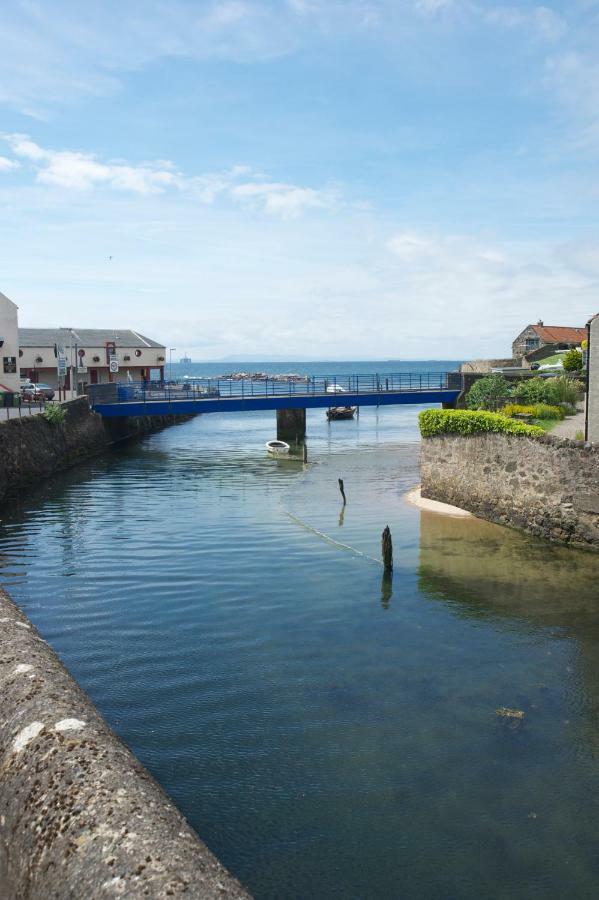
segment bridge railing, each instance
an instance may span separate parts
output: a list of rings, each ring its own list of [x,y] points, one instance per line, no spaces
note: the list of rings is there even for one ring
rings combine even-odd
[[[194,400],[262,397],[330,395],[332,399],[342,400],[343,394],[372,394],[392,392],[418,392],[459,388],[462,379],[459,373],[425,373],[360,374],[327,376],[291,376],[203,378],[191,378],[175,382],[118,382],[96,385],[90,385],[88,389],[92,405],[111,403]]]

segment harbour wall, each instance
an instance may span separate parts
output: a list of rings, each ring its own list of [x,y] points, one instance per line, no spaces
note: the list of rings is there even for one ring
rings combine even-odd
[[[423,439],[421,453],[421,477],[423,497],[458,506],[492,522],[517,528],[552,541],[599,552],[599,444],[591,444],[547,435],[537,438],[498,434],[462,436],[447,434]]]
[[[6,594],[0,589],[0,626],[3,639],[0,660],[0,894],[3,900],[74,900],[81,898],[185,898],[248,898],[248,894],[209,851],[147,771],[116,736],[52,650]]]
[[[85,396],[61,405],[67,414],[63,424],[49,423],[42,414],[13,419],[0,423],[0,500],[63,469],[68,468],[83,460],[106,451],[112,445],[123,440],[149,433],[186,417],[162,416],[130,417],[117,420],[106,420],[91,410]]]

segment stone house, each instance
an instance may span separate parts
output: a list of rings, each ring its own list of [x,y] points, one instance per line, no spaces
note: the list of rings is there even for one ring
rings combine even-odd
[[[520,358],[544,347],[548,346],[558,350],[565,350],[581,346],[582,341],[586,339],[587,333],[585,328],[558,326],[546,326],[540,319],[537,324],[527,326],[516,338],[512,344],[512,354],[514,358]]]

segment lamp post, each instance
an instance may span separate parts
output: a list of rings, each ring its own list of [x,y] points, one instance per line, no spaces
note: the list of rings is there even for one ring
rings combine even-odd
[[[169,348],[169,381],[173,382],[172,381],[172,352],[178,348]]]

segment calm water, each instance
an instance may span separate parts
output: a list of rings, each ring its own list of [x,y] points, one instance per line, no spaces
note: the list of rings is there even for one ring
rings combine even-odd
[[[364,409],[358,421],[327,424],[322,410],[308,412],[309,463],[268,459],[263,443],[274,434],[274,413],[201,416],[66,474],[1,513],[0,579],[60,654],[112,724],[163,785],[211,848],[257,897],[563,898],[597,896],[599,885],[599,558],[558,549],[485,523],[422,514],[401,498],[418,479],[417,408]],[[396,568],[391,590],[378,563],[380,531],[389,523],[394,538]],[[501,705],[526,711],[524,726],[514,731],[494,714]],[[349,504],[342,510],[336,478],[344,477]]]

